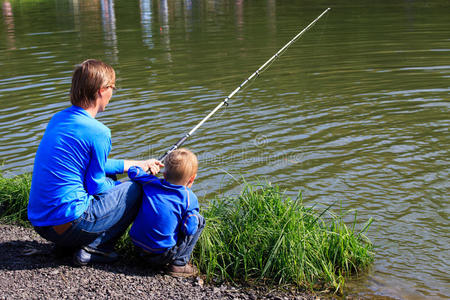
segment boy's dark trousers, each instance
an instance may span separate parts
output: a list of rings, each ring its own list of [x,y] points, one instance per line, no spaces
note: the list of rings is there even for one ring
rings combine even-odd
[[[188,235],[180,234],[176,245],[166,251],[162,253],[156,254],[152,254],[143,250],[139,248],[140,256],[152,265],[157,266],[163,266],[169,264],[179,266],[183,266],[187,264],[190,260],[193,251],[196,244],[205,225],[205,221],[204,216],[198,215],[199,219],[199,223],[197,231],[192,235]]]

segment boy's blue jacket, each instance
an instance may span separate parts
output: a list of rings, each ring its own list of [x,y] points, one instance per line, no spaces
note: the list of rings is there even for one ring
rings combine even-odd
[[[128,171],[129,178],[134,181],[142,184],[144,193],[142,205],[134,222],[130,230],[129,234],[134,244],[150,252],[157,253],[161,253],[176,245],[180,232],[187,235],[193,235],[197,230],[199,222],[198,218],[199,212],[199,208],[198,199],[190,188],[184,186],[172,184],[165,180],[148,174],[139,167],[131,167]]]

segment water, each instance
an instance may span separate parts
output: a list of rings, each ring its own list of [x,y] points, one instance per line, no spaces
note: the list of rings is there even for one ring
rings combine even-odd
[[[314,1],[149,0],[133,1],[117,0],[3,1],[0,28],[0,157],[3,171],[11,175],[31,171],[35,152],[48,121],[54,113],[68,106],[68,94],[73,66],[87,58],[99,58],[113,65],[116,70],[119,89],[105,112],[98,117],[113,131],[113,157],[142,158],[160,155],[181,136],[188,131],[256,69],[327,7],[333,9],[253,83],[233,98],[229,107],[220,111],[199,129],[186,145],[199,155],[201,165],[194,190],[204,202],[219,193],[235,193],[239,191],[239,177],[244,176],[250,181],[260,176],[280,185],[293,195],[301,188],[306,203],[326,205],[337,201],[335,208],[356,209],[361,224],[373,216],[375,221],[368,234],[376,246],[376,259],[372,269],[350,283],[347,293],[371,297],[383,296],[403,299],[450,298],[449,256],[449,192],[450,22],[448,1],[354,1],[338,4]]]

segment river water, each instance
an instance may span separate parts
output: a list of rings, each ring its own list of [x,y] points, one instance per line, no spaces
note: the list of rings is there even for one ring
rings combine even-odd
[[[349,283],[347,294],[352,295],[406,299],[442,299],[450,297],[449,209],[450,5],[449,1],[332,1],[338,4],[325,1],[159,0],[106,0],[10,1],[0,0],[3,9],[0,18],[0,157],[3,173],[11,175],[31,171],[35,152],[48,121],[53,114],[69,105],[68,94],[73,66],[87,58],[99,58],[116,68],[118,89],[107,110],[97,118],[111,128],[113,135],[113,157],[134,158],[157,157],[198,122],[273,54],[329,6],[333,9],[325,16],[264,73],[230,101],[230,106],[221,110],[198,130],[185,145],[197,153],[200,160],[199,174],[194,189],[203,203],[218,194],[238,193],[241,176],[252,182],[258,177],[279,184],[291,196],[302,190],[305,204],[324,206],[336,202],[334,209],[357,210],[360,226],[372,216],[375,220],[367,235],[375,243],[376,261],[369,271]]]

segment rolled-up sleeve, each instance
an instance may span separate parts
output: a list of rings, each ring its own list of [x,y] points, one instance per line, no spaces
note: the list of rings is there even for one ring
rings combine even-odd
[[[116,185],[113,180],[107,180],[106,175],[105,168],[108,156],[111,150],[111,141],[110,136],[100,136],[95,138],[91,150],[91,155],[89,164],[86,173],[84,182],[86,191],[91,195],[94,195],[105,192]]]
[[[106,161],[105,168],[105,172],[107,175],[122,174],[124,171],[124,160],[114,159],[109,159]]]

